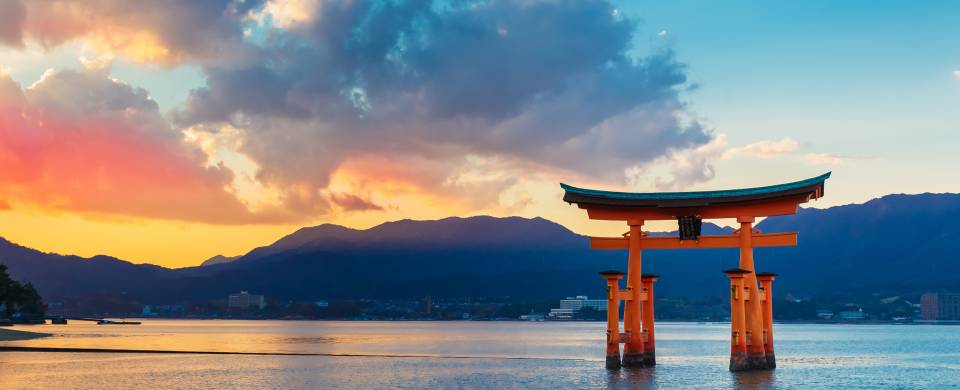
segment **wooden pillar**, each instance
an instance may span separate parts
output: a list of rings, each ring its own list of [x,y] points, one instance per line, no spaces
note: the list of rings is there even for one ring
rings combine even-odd
[[[736,268],[723,271],[730,279],[731,327],[731,351],[729,367],[729,371],[741,371],[749,369],[747,362],[747,353],[744,294],[744,275],[751,272],[740,268]]]
[[[754,216],[744,216],[737,219],[741,226],[739,231],[740,245],[740,259],[739,268],[750,271],[743,276],[745,301],[745,316],[747,336],[747,357],[749,369],[766,369],[766,359],[763,344],[763,327],[761,303],[759,298],[757,279],[755,273],[752,242],[752,225],[755,220]]]
[[[608,303],[607,307],[606,358],[606,368],[611,369],[617,369],[621,368],[620,347],[619,308],[619,301],[618,297],[619,287],[619,280],[623,277],[623,273],[618,271],[611,270],[599,273],[607,280],[607,297]]]
[[[763,290],[765,299],[763,300],[762,311],[764,331],[764,347],[767,365],[768,370],[776,368],[776,363],[774,351],[772,309],[773,296],[772,283],[777,274],[769,273],[758,273],[757,276]]]
[[[628,339],[624,349],[623,366],[628,367],[643,367],[644,344],[642,335],[641,318],[641,302],[640,298],[641,288],[641,271],[642,231],[643,221],[632,220],[628,221],[630,228],[628,240],[629,244],[627,279],[627,289],[631,295],[632,299],[624,302],[624,325],[625,331],[628,335]]]
[[[655,340],[654,311],[654,291],[653,284],[658,280],[658,275],[648,274],[643,274],[641,279],[642,281],[642,287],[645,298],[642,303],[642,321],[644,340],[644,347],[643,362],[644,366],[656,366]]]

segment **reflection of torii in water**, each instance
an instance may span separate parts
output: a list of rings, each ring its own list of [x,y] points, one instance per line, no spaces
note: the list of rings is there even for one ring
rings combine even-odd
[[[731,280],[731,348],[730,371],[775,368],[772,327],[772,282],[775,275],[767,273],[755,273],[753,247],[797,246],[797,232],[762,234],[752,226],[757,217],[795,214],[799,204],[824,196],[824,183],[831,173],[792,183],[763,187],[717,191],[647,193],[612,192],[578,188],[561,183],[565,193],[563,200],[586,210],[590,219],[626,221],[630,229],[623,237],[591,237],[590,242],[592,249],[629,249],[626,288],[621,290],[618,282],[624,273],[616,271],[601,272],[608,282],[607,368],[619,368],[621,364],[619,343],[625,343],[622,366],[655,366],[655,351],[653,305],[653,285],[657,276],[641,274],[641,251],[647,249],[718,248],[740,248],[739,268],[724,271]],[[730,235],[700,236],[702,219],[736,218],[741,227]],[[653,220],[678,220],[679,237],[650,237],[641,231],[644,222]],[[623,326],[625,333],[619,333],[619,303],[622,299],[625,305]]]

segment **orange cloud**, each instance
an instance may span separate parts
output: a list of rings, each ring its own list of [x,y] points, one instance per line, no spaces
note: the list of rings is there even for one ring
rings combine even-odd
[[[546,176],[552,178],[560,174],[573,177],[573,173],[534,165],[526,161],[472,156],[466,156],[460,159],[432,159],[416,156],[381,154],[366,154],[353,156],[338,167],[331,177],[329,186],[330,190],[369,194],[370,200],[388,200],[390,210],[399,210],[405,214],[422,215],[468,215],[479,212],[497,214],[509,208],[515,210],[524,207],[515,201],[506,206],[501,198],[520,183],[539,180]]]
[[[253,214],[227,190],[234,173],[221,165],[207,166],[203,153],[184,142],[180,133],[171,129],[159,115],[156,105],[143,91],[107,78],[103,74],[88,70],[51,72],[29,89],[22,91],[8,77],[0,76],[0,198],[15,204],[45,209],[220,223],[270,222],[296,217],[275,210]]]
[[[49,47],[76,39],[84,39],[100,50],[127,57],[136,61],[174,65],[190,60],[206,61],[231,57],[242,50],[242,21],[250,10],[259,6],[258,1],[238,2],[231,0],[214,0],[175,2],[132,2],[120,0],[96,0],[74,1],[54,0],[34,1],[8,0],[3,2],[8,10],[7,15],[0,16],[0,42],[15,47],[23,46],[25,40],[32,40]]]
[[[243,210],[222,190],[231,178],[230,172],[217,167],[205,168],[198,166],[197,161],[156,143],[151,139],[133,131],[125,125],[97,119],[78,120],[57,117],[49,113],[39,115],[5,107],[0,112],[0,167],[0,191],[7,197],[46,208],[155,217],[225,221]]]
[[[346,193],[333,193],[330,197],[331,201],[345,211],[370,211],[368,210],[382,211],[383,207],[369,199],[366,199],[357,195]]]

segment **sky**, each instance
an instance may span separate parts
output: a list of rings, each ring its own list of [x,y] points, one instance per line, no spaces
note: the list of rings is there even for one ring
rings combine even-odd
[[[386,221],[480,215],[545,217],[582,234],[617,235],[625,229],[620,223],[589,221],[581,210],[563,203],[559,183],[621,191],[680,191],[759,186],[799,180],[832,171],[825,198],[807,206],[822,207],[861,202],[890,193],[960,192],[960,93],[959,4],[955,2],[824,1],[768,2],[495,0],[491,1],[407,1],[227,0],[154,2],[5,0],[0,3],[0,237],[39,250],[85,256],[100,254],[171,267],[191,266],[217,254],[239,255],[305,226],[331,223],[364,229]],[[670,229],[669,224],[652,224],[649,229]]]

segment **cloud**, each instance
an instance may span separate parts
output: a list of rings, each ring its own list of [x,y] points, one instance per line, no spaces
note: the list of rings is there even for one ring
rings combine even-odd
[[[956,69],[958,70],[954,70],[951,72],[954,77],[960,79],[960,69]]]
[[[778,141],[765,140],[749,144],[741,147],[731,148],[725,151],[722,155],[722,159],[727,159],[739,157],[751,157],[767,159],[791,153],[798,149],[799,143],[791,138],[784,138]]]
[[[10,46],[19,47],[23,46],[22,30],[26,14],[23,4],[19,1],[15,0],[13,1],[6,1],[0,2],[0,44]]]
[[[198,1],[186,0],[133,2],[122,0],[88,0],[84,1],[52,0],[33,1],[5,0],[0,4],[0,44],[18,47],[23,46],[25,40],[33,40],[48,48],[77,39],[83,39],[104,51],[126,56],[134,60],[172,65],[188,61],[220,61],[242,57],[250,48],[243,43],[243,22],[250,10],[260,8],[262,1],[210,0]]]
[[[826,153],[810,153],[800,156],[794,153],[799,148],[799,143],[791,138],[785,138],[778,141],[764,140],[737,147],[729,147],[726,134],[719,133],[709,142],[692,149],[674,150],[648,163],[635,165],[624,170],[624,175],[630,188],[637,190],[677,191],[713,179],[716,172],[712,162],[718,159],[726,160],[742,157],[749,157],[765,159],[776,158],[783,158],[793,161],[800,161],[815,165],[839,165],[852,158]]]
[[[662,187],[679,188],[713,177],[710,159],[719,140],[688,108],[682,95],[689,87],[686,68],[668,48],[640,55],[631,45],[639,26],[606,1],[406,1],[232,0],[145,2],[98,0],[79,2],[53,0],[23,3],[22,26],[3,36],[11,46],[33,41],[49,47],[77,39],[101,49],[105,56],[84,63],[89,67],[81,76],[57,71],[37,84],[48,86],[26,94],[30,117],[63,127],[72,120],[83,126],[88,119],[122,126],[103,133],[103,142],[136,134],[143,147],[157,142],[162,157],[183,163],[177,177],[193,177],[211,200],[220,196],[235,217],[196,214],[196,209],[167,217],[203,219],[217,222],[319,216],[334,210],[386,210],[370,199],[421,197],[424,204],[464,211],[498,207],[525,207],[524,194],[504,198],[504,192],[547,171],[554,177],[591,177],[622,184],[626,167],[669,166],[663,175],[644,169],[635,174],[653,175]],[[200,64],[207,83],[167,116],[160,116],[146,92],[107,79],[111,55],[170,66],[183,63]],[[145,209],[110,204],[85,207],[141,215]],[[66,203],[81,209],[75,192]],[[84,98],[84,91],[95,91],[93,98]]]
[[[323,3],[319,0],[274,0],[268,2],[263,8],[254,12],[250,16],[251,18],[262,24],[268,23],[267,18],[272,25],[279,28],[287,28],[296,27],[314,19],[321,10]]]
[[[693,149],[675,150],[646,164],[633,166],[623,170],[628,186],[636,190],[653,188],[658,191],[676,191],[685,189],[695,184],[708,181],[714,178],[716,171],[711,161],[722,155],[727,149],[726,135],[721,133],[708,143]]]
[[[840,165],[849,160],[849,157],[840,156],[828,153],[808,153],[802,158],[808,163],[814,165]]]
[[[618,14],[610,3],[600,1],[560,2],[491,1],[454,3],[439,7],[430,2],[270,2],[264,10],[290,4],[298,12],[272,11],[271,19],[262,14],[256,16],[267,30],[258,51],[262,55],[247,66],[212,64],[204,67],[207,84],[192,92],[188,102],[174,114],[178,127],[226,123],[243,131],[242,151],[261,167],[256,178],[275,188],[324,188],[330,184],[331,175],[359,156],[382,155],[394,161],[416,161],[429,166],[429,173],[417,178],[418,185],[443,191],[467,165],[464,156],[567,170],[621,181],[623,168],[657,159],[670,152],[697,148],[713,139],[709,130],[688,114],[680,93],[687,85],[685,68],[670,51],[655,52],[643,57],[630,57],[631,42],[638,25]],[[269,25],[276,12],[286,15],[284,21]]]
[[[0,167],[0,198],[18,204],[43,209],[65,210],[91,214],[119,215],[216,223],[243,223],[272,221],[288,217],[277,213],[252,214],[226,190],[233,178],[233,173],[222,166],[207,166],[201,150],[183,142],[182,134],[169,126],[146,91],[106,77],[103,68],[49,71],[36,84],[23,90],[7,76],[0,76]]]
[[[331,201],[345,211],[356,211],[383,210],[384,208],[371,200],[363,198],[359,196],[347,193],[335,193],[330,195]]]

